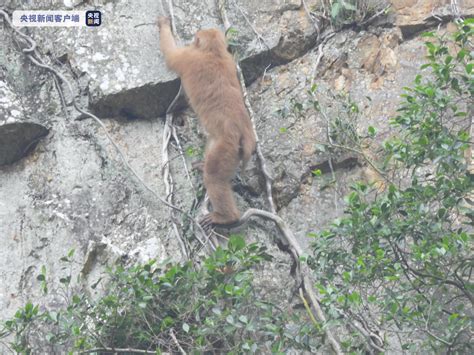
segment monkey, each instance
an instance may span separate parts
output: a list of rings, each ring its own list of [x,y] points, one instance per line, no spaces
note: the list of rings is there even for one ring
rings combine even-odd
[[[178,74],[190,104],[208,135],[202,168],[204,185],[209,196],[212,207],[212,212],[204,216],[200,223],[206,227],[222,225],[232,225],[239,221],[240,214],[234,199],[231,182],[240,163],[243,170],[256,148],[256,138],[244,100],[233,57],[228,51],[225,36],[219,29],[198,30],[191,45],[183,47],[177,47],[170,26],[170,19],[166,17],[159,17],[158,24],[160,31],[160,47],[168,68]]]

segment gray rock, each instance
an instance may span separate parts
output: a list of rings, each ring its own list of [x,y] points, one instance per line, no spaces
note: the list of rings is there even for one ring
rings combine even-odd
[[[48,129],[44,126],[35,122],[25,114],[23,107],[20,101],[5,82],[0,81],[0,166],[14,163],[25,156],[34,149],[39,140],[48,134]]]
[[[15,162],[23,157],[33,150],[39,140],[40,139],[48,134],[48,129],[41,125],[29,122],[18,122],[14,123],[9,123],[0,126],[0,166],[14,163]]]

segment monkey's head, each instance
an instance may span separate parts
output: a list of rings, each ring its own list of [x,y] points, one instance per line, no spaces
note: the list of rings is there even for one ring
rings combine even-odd
[[[226,40],[224,34],[220,30],[216,29],[208,29],[204,30],[201,30],[196,33],[194,42],[194,46],[199,49],[204,51],[213,52],[217,54],[224,52],[227,52],[227,47]]]

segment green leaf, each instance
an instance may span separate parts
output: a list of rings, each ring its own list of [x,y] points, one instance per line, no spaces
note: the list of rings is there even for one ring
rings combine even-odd
[[[466,72],[467,74],[471,74],[472,72],[473,66],[474,64],[472,63],[470,63],[466,65]]]
[[[189,157],[192,157],[196,155],[195,153],[195,149],[192,147],[188,147],[185,152],[187,153],[185,154]]]
[[[227,294],[232,295],[234,290],[234,287],[231,285],[225,285],[224,288],[224,290]]]
[[[331,17],[334,19],[336,19],[338,16],[340,12],[341,8],[341,4],[338,2],[334,2],[331,9]]]
[[[467,49],[463,48],[458,52],[456,57],[458,61],[462,61],[467,54],[469,53]]]
[[[228,247],[231,250],[235,252],[236,251],[242,250],[245,246],[245,240],[240,236],[236,235],[232,235],[229,240]]]
[[[187,323],[183,323],[182,328],[185,333],[189,333],[190,327]]]
[[[315,176],[321,176],[322,174],[321,170],[319,169],[314,169],[316,170],[312,170],[311,173]]]
[[[61,283],[67,285],[69,284],[71,280],[71,276],[67,276],[67,277],[60,278],[59,281]]]
[[[433,43],[429,42],[425,42],[425,45],[428,49],[430,53],[434,53],[436,49],[435,45]]]
[[[434,32],[423,32],[421,35],[421,37],[434,37],[435,33],[434,35]]]
[[[374,137],[376,134],[376,130],[373,126],[369,126],[368,128],[368,132],[370,136]]]
[[[457,319],[459,318],[459,314],[458,313],[454,313],[449,316],[449,321],[452,322],[452,321]]]
[[[234,27],[233,28],[232,26],[228,28],[225,33],[226,37],[228,35],[235,35],[239,33],[238,29]]]

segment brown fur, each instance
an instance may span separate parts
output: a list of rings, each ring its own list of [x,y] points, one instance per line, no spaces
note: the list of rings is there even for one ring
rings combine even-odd
[[[158,22],[160,29],[160,45],[168,67],[179,75],[183,86],[192,107],[199,117],[202,124],[208,133],[208,137],[203,168],[204,172],[204,184],[207,190],[214,211],[204,218],[204,222],[215,224],[232,224],[241,218],[233,196],[231,181],[240,162],[245,166],[252,154],[255,148],[256,141],[249,116],[245,106],[235,64],[231,55],[227,50],[225,38],[222,32],[216,29],[202,30],[197,32],[193,44],[182,48],[176,46],[170,27],[168,18],[160,18]]]

